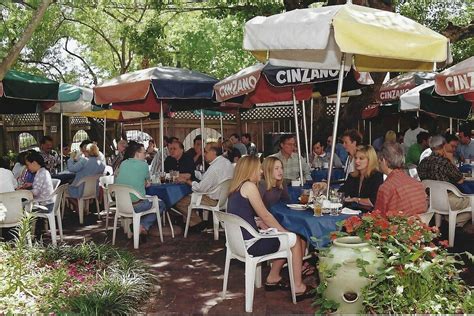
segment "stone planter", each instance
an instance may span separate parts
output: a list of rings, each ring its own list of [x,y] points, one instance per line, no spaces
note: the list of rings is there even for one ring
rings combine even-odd
[[[365,267],[366,271],[370,274],[375,273],[380,266],[381,268],[383,260],[378,257],[378,250],[366,242],[364,242],[358,237],[349,236],[335,239],[326,256],[320,256],[319,273],[321,282],[327,281],[327,287],[324,293],[325,299],[334,301],[339,304],[336,314],[354,314],[362,312],[362,304],[363,300],[361,295],[362,290],[369,282],[367,278],[359,275],[361,270],[357,265],[357,258],[369,262]]]

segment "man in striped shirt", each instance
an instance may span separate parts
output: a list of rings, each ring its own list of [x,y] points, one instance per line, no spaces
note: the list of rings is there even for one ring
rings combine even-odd
[[[381,170],[387,177],[383,184],[379,187],[374,210],[380,210],[384,215],[389,211],[400,211],[409,216],[425,212],[427,209],[426,195],[424,187],[422,183],[408,176],[402,169],[404,162],[404,151],[400,144],[388,142],[384,144],[379,155],[379,163]]]

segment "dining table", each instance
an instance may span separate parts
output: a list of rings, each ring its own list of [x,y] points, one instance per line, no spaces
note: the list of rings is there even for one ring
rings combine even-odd
[[[340,214],[336,216],[332,216],[328,214],[324,214],[320,216],[314,216],[313,209],[301,210],[293,210],[284,203],[281,202],[270,207],[270,212],[284,228],[301,236],[307,240],[311,245],[317,249],[327,247],[330,242],[330,233],[341,229],[338,223],[353,215]]]
[[[59,184],[70,184],[74,181],[75,175],[76,174],[70,171],[66,170],[50,176],[54,179],[58,179],[62,182]]]
[[[192,190],[190,185],[182,183],[170,183],[158,184],[154,183],[146,188],[146,194],[152,196],[157,196],[166,203],[166,208],[170,208],[176,204],[180,200],[184,197],[192,193]]]

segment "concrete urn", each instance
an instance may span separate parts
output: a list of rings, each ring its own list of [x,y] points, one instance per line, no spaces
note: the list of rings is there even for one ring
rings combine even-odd
[[[319,270],[319,274],[321,282],[327,281],[327,287],[324,293],[325,299],[334,301],[340,305],[334,314],[356,314],[362,312],[362,289],[368,284],[369,280],[365,277],[358,274],[362,271],[357,265],[357,260],[361,259],[368,262],[364,269],[370,274],[375,273],[379,267],[383,266],[383,261],[379,256],[379,251],[368,243],[363,241],[359,237],[349,236],[335,239],[327,254],[320,257]]]

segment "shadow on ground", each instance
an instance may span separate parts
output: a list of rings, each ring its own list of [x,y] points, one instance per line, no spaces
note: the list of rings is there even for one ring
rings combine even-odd
[[[225,251],[224,235],[221,233],[219,241],[214,241],[212,233],[191,234],[187,239],[182,237],[182,230],[175,225],[176,237],[172,239],[169,227],[164,227],[164,243],[160,243],[157,227],[152,228],[146,242],[140,244],[140,250],[133,250],[133,240],[127,238],[122,229],[117,230],[116,247],[123,249],[127,249],[148,264],[155,273],[158,281],[150,300],[143,308],[143,312],[164,315],[200,314],[227,315],[246,314],[244,308],[244,265],[234,259],[231,264],[227,297],[224,301],[221,297]],[[314,314],[315,308],[311,306],[312,300],[307,300],[294,305],[291,301],[289,292],[266,292],[262,287],[255,290],[253,314],[261,315],[290,314]],[[68,211],[63,221],[65,240],[66,244],[92,240],[99,243],[112,242],[112,230],[105,231],[105,220],[97,220],[97,215],[90,214],[85,217],[85,225],[79,225],[77,214]],[[452,251],[458,252],[469,251],[474,254],[474,244],[472,240],[474,233],[474,226],[470,224],[463,229],[458,229],[456,233],[456,246]],[[469,264],[463,277],[469,285],[474,285],[474,272],[473,265]],[[441,229],[443,236],[447,236],[447,228],[444,224]],[[310,277],[304,281],[308,284],[314,284],[314,278]],[[263,270],[263,278],[267,273],[269,268],[265,266]],[[44,235],[45,242],[49,242],[49,235]],[[283,270],[282,276],[287,277],[287,271]]]

